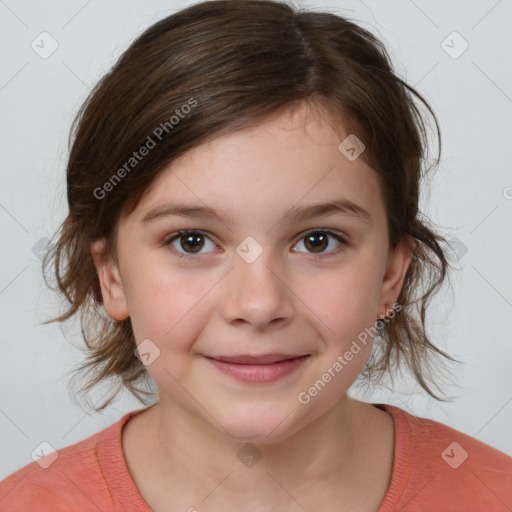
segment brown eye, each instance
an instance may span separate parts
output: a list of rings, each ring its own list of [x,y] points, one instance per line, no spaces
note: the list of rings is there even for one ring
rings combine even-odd
[[[187,257],[187,255],[200,255],[205,254],[199,252],[207,245],[207,241],[213,250],[217,247],[215,243],[212,242],[208,236],[198,231],[181,231],[171,235],[165,240],[163,241],[163,245],[171,245],[178,254],[179,257]]]
[[[310,234],[305,237],[305,245],[307,249],[313,252],[322,252],[329,246],[328,236],[321,232],[317,232]]]
[[[181,248],[185,249],[187,251],[190,249],[191,252],[196,253],[204,246],[203,235],[199,234],[187,234],[185,235],[181,235],[179,239]]]
[[[303,236],[297,245],[301,243],[305,246],[306,251],[313,255],[317,254],[321,256],[328,256],[337,252],[345,243],[344,239],[339,235],[333,232],[326,230],[316,230],[310,232]],[[335,240],[334,247],[331,239]],[[330,250],[326,251],[329,247]]]

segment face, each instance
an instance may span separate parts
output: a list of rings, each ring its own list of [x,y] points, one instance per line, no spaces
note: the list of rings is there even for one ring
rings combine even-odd
[[[320,113],[304,104],[250,128],[223,135],[184,154],[158,176],[133,213],[120,221],[117,241],[119,264],[101,258],[101,240],[91,246],[100,281],[106,312],[117,321],[129,317],[147,369],[159,388],[161,406],[189,414],[226,436],[245,441],[273,443],[290,436],[333,408],[362,370],[371,350],[371,335],[363,344],[360,334],[373,327],[377,319],[398,297],[411,255],[406,243],[390,253],[384,204],[375,171],[358,158],[350,161],[337,147],[348,134],[340,126],[336,132]],[[312,208],[323,203],[337,204],[330,208]],[[205,207],[218,215],[208,215]]]

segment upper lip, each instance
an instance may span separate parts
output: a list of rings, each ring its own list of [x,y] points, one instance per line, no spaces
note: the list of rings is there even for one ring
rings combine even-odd
[[[223,362],[238,364],[251,364],[258,365],[272,364],[284,360],[293,359],[304,356],[309,354],[294,354],[272,353],[271,354],[251,355],[222,356],[206,356],[208,357]]]

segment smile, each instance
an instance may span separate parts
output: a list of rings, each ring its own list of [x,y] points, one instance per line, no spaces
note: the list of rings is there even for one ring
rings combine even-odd
[[[288,356],[282,355],[271,354],[263,356],[251,356],[223,357],[219,356],[219,358],[205,357],[212,365],[222,372],[232,377],[244,382],[263,383],[273,382],[295,371],[309,358],[309,354],[301,356]]]

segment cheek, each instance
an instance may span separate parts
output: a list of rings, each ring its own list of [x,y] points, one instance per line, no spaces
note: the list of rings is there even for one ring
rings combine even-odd
[[[186,272],[159,273],[155,270],[151,274],[147,274],[145,278],[133,283],[132,294],[133,300],[130,306],[132,326],[137,345],[141,344],[151,354],[150,362],[146,366],[148,373],[161,389],[165,389],[171,396],[179,397],[183,395],[182,382],[186,382],[193,368],[190,355],[195,342],[200,336],[211,313],[212,302],[207,292],[214,284],[189,277]]]
[[[311,294],[311,288],[307,303],[315,314],[310,316],[315,322],[324,342],[315,372],[316,378],[315,383],[311,382],[311,395],[306,396],[312,398],[318,393],[314,401],[318,407],[327,407],[352,385],[366,364],[372,348],[376,315],[378,293],[380,287],[378,262],[366,262],[360,258],[357,262],[317,279],[319,286],[315,286],[316,293]]]
[[[360,261],[328,272],[318,272],[316,276],[308,278],[308,282],[304,283],[302,295],[308,298],[304,302],[321,322],[322,330],[328,339],[341,348],[366,328],[375,324],[380,285],[378,263]]]
[[[172,349],[177,351],[188,346],[202,328],[201,319],[205,317],[204,309],[208,304],[208,291],[212,288],[211,277],[198,275],[197,269],[193,272],[186,269],[178,269],[165,265],[152,265],[145,264],[146,271],[140,271],[132,275],[127,293],[128,307],[137,344],[147,337],[166,350]]]

